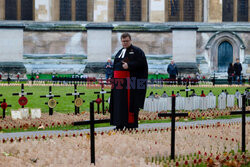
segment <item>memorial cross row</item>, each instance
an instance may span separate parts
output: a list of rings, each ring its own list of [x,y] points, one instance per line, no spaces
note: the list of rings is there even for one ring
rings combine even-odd
[[[16,96],[21,96],[18,101],[19,103],[22,107],[23,109],[26,104],[27,106],[28,100],[25,96],[26,95],[33,95],[33,93],[31,92],[28,93],[24,92],[24,84],[21,84],[21,92],[19,93],[14,93],[11,95]]]
[[[71,102],[75,104],[75,115],[76,115],[80,113],[80,107],[83,103],[84,102],[86,101],[82,99],[81,100],[80,95],[85,95],[85,93],[81,93],[77,92],[77,84],[74,84],[74,93],[67,93],[66,96],[74,96],[74,101]]]
[[[43,95],[39,97],[42,98],[49,98],[49,101],[46,103],[45,104],[49,106],[49,115],[53,115],[53,108],[55,108],[58,103],[55,99],[52,98],[56,97],[60,97],[60,95],[56,95],[52,94],[52,88],[53,87],[49,86],[49,95]]]

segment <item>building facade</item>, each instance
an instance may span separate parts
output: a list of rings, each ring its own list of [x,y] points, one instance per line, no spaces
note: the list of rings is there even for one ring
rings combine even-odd
[[[234,62],[236,58],[240,58],[240,60],[243,65],[243,73],[247,75],[250,71],[250,49],[248,45],[250,42],[250,0],[0,0],[0,45],[0,55],[2,63],[11,62],[23,63],[28,72],[48,72],[55,71],[59,73],[90,72],[95,72],[90,68],[97,66],[101,67],[108,57],[112,57],[117,52],[121,46],[119,39],[122,32],[131,32],[133,43],[144,50],[148,59],[150,72],[155,72],[166,73],[166,67],[173,58],[182,69],[193,69],[190,73],[200,72],[205,75],[209,75],[213,73],[225,73],[227,67],[230,62]]]

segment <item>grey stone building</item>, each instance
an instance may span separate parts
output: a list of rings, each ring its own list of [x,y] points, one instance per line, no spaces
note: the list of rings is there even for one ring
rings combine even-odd
[[[249,0],[115,0],[0,0],[0,62],[2,71],[8,67],[15,68],[14,73],[20,71],[48,73],[54,72],[61,73],[93,73],[102,68],[104,62],[110,57],[114,56],[121,46],[119,38],[122,32],[130,32],[132,36],[133,44],[139,46],[145,51],[149,64],[149,73],[159,72],[164,74],[171,59],[175,60],[180,69],[182,74],[199,72],[203,75],[210,75],[214,73],[219,73],[224,76],[229,62],[234,62],[238,57],[243,65],[243,73],[247,75],[250,73],[250,50],[249,46],[250,40],[250,22]]]

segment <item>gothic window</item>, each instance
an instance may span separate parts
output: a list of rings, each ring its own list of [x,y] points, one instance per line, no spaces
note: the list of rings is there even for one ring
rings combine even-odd
[[[116,6],[114,7],[115,13],[114,11],[115,16],[114,20],[117,21],[125,21],[126,19],[126,0],[116,0],[114,4]]]
[[[60,0],[60,20],[71,20],[72,16],[71,9],[71,0]]]
[[[33,20],[33,0],[21,0],[21,20]]]
[[[179,21],[179,13],[180,9],[179,4],[179,0],[168,0],[169,4],[168,3],[169,9],[169,13],[168,11],[169,15],[169,21]]]
[[[233,21],[234,8],[233,4],[233,0],[223,0],[223,14],[222,21],[229,21],[227,22]]]
[[[184,21],[194,21],[195,19],[195,4],[194,0],[185,0],[184,3]]]
[[[6,0],[5,3],[5,19],[8,20],[17,20],[17,0]]]
[[[76,21],[87,21],[87,0],[76,0]]]
[[[238,9],[237,20],[240,21],[248,21],[248,0],[238,0]]]
[[[130,0],[130,21],[141,21],[141,0]]]

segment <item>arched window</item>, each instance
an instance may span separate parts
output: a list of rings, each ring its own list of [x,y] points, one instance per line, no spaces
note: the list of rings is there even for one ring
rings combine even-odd
[[[248,21],[248,9],[249,11],[248,6],[248,0],[238,0],[238,7],[237,20],[240,21]]]
[[[185,0],[184,3],[184,21],[195,21],[195,4],[194,0]]]
[[[233,0],[223,0],[223,10],[222,21],[229,22],[233,21],[234,8],[233,4]]]
[[[168,11],[169,11],[168,13],[169,21],[179,21],[180,19],[180,5],[179,0],[168,0]]]

